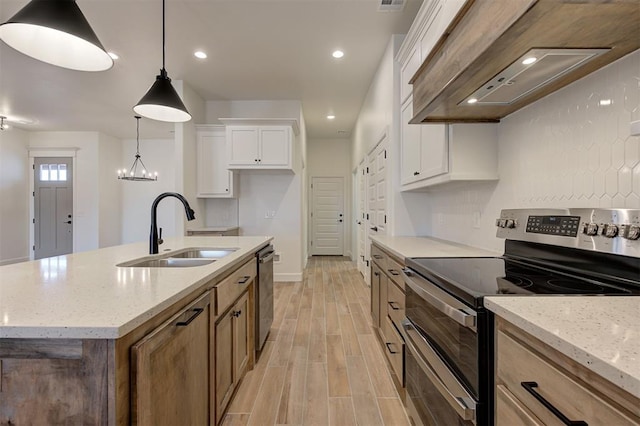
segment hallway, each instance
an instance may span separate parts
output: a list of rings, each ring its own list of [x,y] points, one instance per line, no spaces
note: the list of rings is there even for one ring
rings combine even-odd
[[[303,282],[274,283],[275,312],[272,329],[255,368],[246,375],[223,421],[223,425],[409,425],[408,420],[387,368],[381,346],[370,324],[370,303],[369,290],[356,268],[346,257],[311,257],[304,273]]]

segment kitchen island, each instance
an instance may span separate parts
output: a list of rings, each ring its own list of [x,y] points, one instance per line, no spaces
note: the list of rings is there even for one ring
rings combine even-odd
[[[122,424],[151,422],[157,424],[153,409],[165,406],[175,397],[188,398],[180,412],[189,413],[194,421],[217,422],[243,374],[253,366],[253,287],[256,269],[255,253],[271,241],[272,237],[184,237],[165,240],[159,255],[149,256],[147,243],[130,244],[0,267],[0,388],[3,394],[0,404],[0,424],[47,423]],[[186,248],[218,248],[235,249],[231,253],[204,266],[170,268],[154,267],[122,267],[117,265],[137,259],[164,257],[167,253]],[[207,379],[198,381],[196,389],[181,389],[185,380],[172,381],[177,372]],[[199,401],[187,393],[192,391],[205,396]]]

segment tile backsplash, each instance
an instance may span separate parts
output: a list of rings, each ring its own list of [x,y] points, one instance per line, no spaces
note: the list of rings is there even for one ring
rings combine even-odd
[[[466,188],[440,191],[427,194],[431,210],[431,232],[433,236],[500,251],[504,243],[495,237],[494,222],[502,208],[555,207],[593,207],[640,208],[640,136],[630,136],[630,122],[640,119],[640,51],[637,51],[503,119],[499,126],[499,170],[500,180],[496,183],[470,185]]]

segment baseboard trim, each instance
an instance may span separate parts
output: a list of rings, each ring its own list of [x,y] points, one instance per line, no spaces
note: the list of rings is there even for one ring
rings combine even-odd
[[[0,261],[0,266],[8,265],[10,264],[28,261],[30,260],[28,256],[27,257],[17,258],[5,260]]]
[[[302,273],[274,273],[274,281],[279,282],[289,282],[302,281],[303,275]]]

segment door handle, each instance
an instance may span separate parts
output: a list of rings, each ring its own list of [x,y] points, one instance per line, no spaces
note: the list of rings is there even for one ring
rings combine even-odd
[[[340,223],[344,221],[341,219],[339,219],[338,222],[340,222]]]
[[[357,224],[360,225],[361,225],[362,222],[361,221],[357,221]]]
[[[378,230],[377,226],[373,226],[375,227],[370,227],[370,231],[371,230],[375,232],[379,231]]]
[[[70,220],[69,221],[65,221],[61,223],[71,224],[73,222]]]

